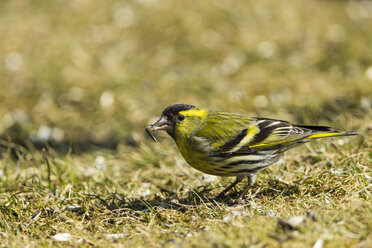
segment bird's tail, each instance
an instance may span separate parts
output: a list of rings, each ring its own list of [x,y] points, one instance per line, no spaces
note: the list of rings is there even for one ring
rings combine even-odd
[[[318,126],[298,125],[297,127],[308,129],[312,131],[314,133],[305,138],[306,139],[314,139],[330,137],[343,136],[347,136],[358,135],[358,132],[354,131],[336,131],[329,127],[325,126]]]

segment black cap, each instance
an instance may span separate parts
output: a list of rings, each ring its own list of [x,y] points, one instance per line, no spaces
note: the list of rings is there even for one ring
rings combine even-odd
[[[189,110],[190,109],[195,108],[195,106],[187,104],[173,104],[175,105],[171,105],[164,109],[163,113],[162,111],[162,116],[169,116],[177,114],[181,111]]]

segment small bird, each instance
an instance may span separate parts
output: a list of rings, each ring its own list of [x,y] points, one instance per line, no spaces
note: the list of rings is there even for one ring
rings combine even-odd
[[[148,133],[155,142],[157,141],[150,131],[164,130],[173,138],[184,159],[194,168],[204,173],[219,176],[235,176],[236,180],[220,193],[216,198],[220,199],[224,198],[227,192],[248,176],[248,184],[240,194],[239,199],[243,198],[255,181],[257,172],[276,162],[281,153],[296,146],[319,138],[356,135],[355,131],[336,131],[327,126],[295,125],[285,121],[266,118],[249,117],[240,114],[207,110],[186,104],[174,104],[164,109],[161,118],[153,124],[146,127]]]

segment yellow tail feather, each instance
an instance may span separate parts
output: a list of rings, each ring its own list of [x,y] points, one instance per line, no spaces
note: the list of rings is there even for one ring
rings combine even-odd
[[[306,139],[310,139],[323,138],[327,137],[344,136],[356,135],[359,133],[355,132],[351,132],[353,131],[347,132],[342,132],[332,131],[334,132],[319,133],[311,135],[307,137],[306,138]]]

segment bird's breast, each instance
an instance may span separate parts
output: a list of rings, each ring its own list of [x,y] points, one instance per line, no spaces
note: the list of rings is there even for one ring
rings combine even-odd
[[[216,168],[218,168],[214,160],[209,157],[209,147],[210,145],[208,141],[201,137],[195,136],[193,137],[180,137],[175,141],[178,147],[181,154],[188,164],[194,168],[204,173],[214,175],[218,175],[222,176],[221,172],[217,171]]]

